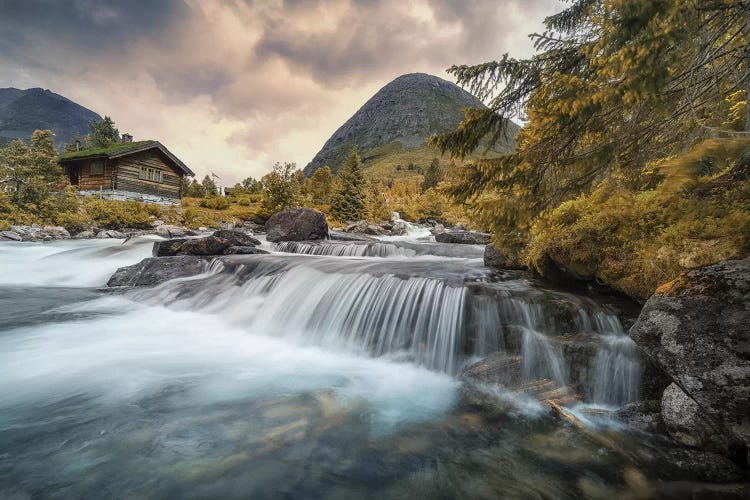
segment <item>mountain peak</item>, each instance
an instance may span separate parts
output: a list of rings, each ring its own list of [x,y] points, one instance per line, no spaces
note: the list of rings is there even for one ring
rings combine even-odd
[[[436,76],[423,73],[411,73],[397,77],[382,88],[359,109],[354,115],[335,132],[304,170],[306,175],[310,175],[318,168],[328,165],[335,171],[345,159],[352,148],[356,147],[362,153],[395,142],[404,148],[416,148],[424,145],[427,138],[435,134],[442,134],[454,129],[462,119],[464,108],[485,108],[484,104],[471,94],[454,84]]]

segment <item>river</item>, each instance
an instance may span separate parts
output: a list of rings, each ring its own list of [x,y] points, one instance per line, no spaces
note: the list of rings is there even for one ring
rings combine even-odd
[[[638,477],[660,478],[651,468],[662,459],[651,438],[629,431],[606,415],[609,411],[638,398],[642,369],[635,347],[623,330],[615,307],[588,296],[550,288],[522,274],[494,274],[482,265],[482,247],[436,244],[425,230],[415,227],[406,238],[387,238],[375,243],[264,243],[271,255],[234,256],[207,265],[204,274],[147,289],[113,290],[104,288],[112,272],[151,255],[152,238],[0,244],[0,498],[609,498],[641,486]],[[497,391],[494,395],[507,409],[501,417],[464,404],[460,373],[466,366],[491,353],[508,351],[522,356],[518,385],[544,380],[557,387],[576,385],[580,397],[565,404],[587,426],[584,430],[552,416],[544,402],[527,390]]]

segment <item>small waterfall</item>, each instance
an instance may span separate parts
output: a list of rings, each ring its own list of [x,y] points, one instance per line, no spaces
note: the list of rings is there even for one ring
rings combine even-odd
[[[591,402],[619,406],[638,399],[640,390],[642,367],[638,347],[626,333],[616,315],[602,311],[590,315],[584,310],[580,310],[579,315],[580,324],[584,333],[597,335],[599,342],[596,354],[591,364],[591,373],[587,385],[587,396]]]
[[[524,381],[529,381],[546,379],[554,381],[557,385],[562,386],[566,385],[568,380],[566,367],[561,352],[552,345],[547,337],[540,332],[530,329],[525,329],[523,333],[523,344],[522,348],[523,364],[523,375]]]
[[[411,257],[417,255],[414,250],[407,248],[403,248],[392,244],[376,242],[301,242],[289,241],[285,242],[274,243],[273,247],[276,251],[288,253],[311,255],[360,257]]]

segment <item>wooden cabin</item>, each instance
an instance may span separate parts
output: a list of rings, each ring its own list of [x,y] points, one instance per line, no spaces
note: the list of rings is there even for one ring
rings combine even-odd
[[[192,171],[158,141],[120,142],[106,148],[92,148],[64,153],[58,160],[64,171],[70,184],[78,187],[81,194],[97,194],[109,199],[134,200],[156,203],[178,203],[182,195],[181,189],[183,176],[194,176]]]

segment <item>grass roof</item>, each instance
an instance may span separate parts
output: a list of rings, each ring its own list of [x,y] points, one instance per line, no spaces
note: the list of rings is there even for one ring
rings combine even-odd
[[[108,156],[142,148],[151,143],[155,143],[155,141],[146,140],[148,141],[139,141],[127,143],[115,143],[106,147],[99,147],[83,149],[76,151],[66,152],[60,155],[59,159],[62,161],[96,156]]]

